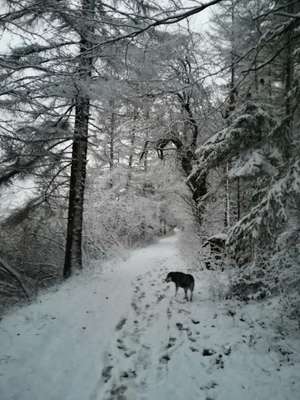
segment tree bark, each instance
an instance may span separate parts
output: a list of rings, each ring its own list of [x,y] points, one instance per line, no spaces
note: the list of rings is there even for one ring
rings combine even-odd
[[[236,101],[236,90],[235,86],[236,82],[236,65],[235,67],[236,59],[236,44],[235,21],[235,6],[233,0],[231,3],[231,68],[230,87],[229,102],[228,117],[233,110],[234,112]],[[225,210],[224,215],[224,227],[229,228],[231,223],[230,218],[230,187],[228,175],[229,165],[227,161],[225,168],[225,204],[224,206]]]
[[[241,218],[241,187],[240,178],[238,177],[236,181],[237,181],[237,220],[238,222]]]
[[[113,99],[110,103],[111,110],[110,129],[110,138],[109,147],[109,168],[111,173],[112,173],[114,166],[114,150],[115,130],[115,113],[114,103]]]
[[[131,183],[132,173],[133,161],[134,149],[136,137],[135,126],[134,129],[132,131],[130,138],[130,152],[128,162],[128,170],[126,187],[127,191],[129,188]],[[133,121],[137,121],[136,120],[138,116],[138,113],[136,109],[134,109],[133,116]]]
[[[131,181],[132,175],[133,157],[134,148],[135,140],[135,132],[133,129],[130,140],[130,152],[128,162],[128,169],[127,182],[126,186],[127,190],[129,189]]]
[[[293,77],[294,76],[293,53],[294,48],[293,43],[293,29],[294,28],[290,27],[287,32],[286,37],[286,54],[285,61],[286,59],[285,66],[285,92],[286,100],[285,104],[286,114],[289,129],[292,130],[292,119],[291,111],[292,111],[290,91],[292,87]],[[294,4],[292,3],[287,5],[288,13],[294,14]]]
[[[64,267],[63,274],[64,278],[68,278],[75,269],[82,269],[82,237],[83,217],[84,195],[86,174],[88,135],[90,104],[89,96],[85,89],[87,82],[90,78],[92,73],[93,56],[89,50],[92,48],[92,37],[94,29],[92,23],[92,19],[95,9],[95,0],[82,0],[81,4],[81,8],[83,20],[80,41],[79,65],[78,70],[79,84],[77,85],[78,93],[75,100],[75,117],[74,134],[72,150],[72,158],[70,182],[69,196],[68,219]],[[87,24],[83,24],[86,18]]]

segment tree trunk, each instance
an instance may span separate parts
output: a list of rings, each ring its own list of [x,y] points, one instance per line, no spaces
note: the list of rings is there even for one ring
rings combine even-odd
[[[226,178],[225,187],[225,205],[224,222],[224,226],[225,228],[229,228],[230,226],[230,188],[228,176],[228,172],[229,166],[228,168],[228,163],[226,163],[225,172],[225,180]]]
[[[147,173],[148,169],[148,153],[146,150],[144,157],[144,172]],[[149,105],[146,106],[146,111],[145,118],[147,122],[150,118],[150,114]],[[145,131],[145,142],[147,142],[149,138],[149,136],[148,127]]]
[[[292,112],[290,91],[292,87],[293,78],[294,74],[293,55],[293,30],[291,26],[287,31],[286,38],[286,45],[285,72],[285,93],[286,99],[285,103],[286,115],[289,129],[292,130],[292,119],[291,110]],[[291,2],[287,8],[288,12],[292,14],[294,13],[294,6]]]
[[[241,218],[241,188],[240,179],[238,176],[237,181],[237,220],[238,222]]]
[[[127,178],[126,189],[128,190],[130,186],[132,175],[133,157],[134,153],[135,139],[136,139],[135,126],[134,129],[132,131],[130,139],[130,152],[128,162],[128,171]],[[133,113],[133,121],[136,121],[138,114],[136,108]]]
[[[114,166],[114,150],[115,130],[115,117],[114,106],[114,102],[113,99],[110,103],[111,109],[110,129],[110,133],[109,152],[109,168],[111,173],[112,173]]]
[[[236,82],[236,70],[235,72],[236,66],[235,67],[236,59],[236,39],[235,34],[236,36],[235,29],[235,11],[234,4],[232,1],[231,6],[231,68],[230,87],[229,102],[228,117],[235,108],[236,98],[236,90],[235,86]],[[225,168],[225,202],[224,223],[224,227],[229,228],[231,223],[230,218],[230,187],[228,175],[229,165],[227,161]]]
[[[75,100],[75,117],[74,134],[72,152],[72,159],[70,183],[69,196],[68,219],[64,267],[63,274],[64,278],[68,278],[74,269],[82,269],[82,237],[83,217],[84,195],[86,174],[88,136],[90,101],[89,96],[85,90],[86,85],[91,76],[93,60],[90,50],[92,46],[92,36],[94,29],[91,21],[95,8],[95,0],[82,0],[82,18],[87,20],[87,24],[82,23],[83,27],[81,32],[78,77],[79,83],[77,85],[78,94]]]
[[[132,175],[132,174],[133,156],[135,140],[135,132],[134,129],[131,135],[130,142],[130,151],[128,163],[128,171],[126,188],[129,189],[131,181]]]
[[[114,149],[115,139],[115,124],[116,126],[114,107],[114,101],[112,100],[108,103],[110,104],[111,114],[110,118],[109,137],[109,168],[110,172],[109,187],[112,188],[114,184],[113,179],[113,171],[115,163],[114,162],[115,156],[114,152],[115,148]]]

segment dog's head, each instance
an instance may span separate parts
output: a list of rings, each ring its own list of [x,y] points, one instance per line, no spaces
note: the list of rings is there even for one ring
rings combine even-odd
[[[168,273],[167,278],[166,276],[165,282],[171,282],[173,280],[172,277],[172,273]]]

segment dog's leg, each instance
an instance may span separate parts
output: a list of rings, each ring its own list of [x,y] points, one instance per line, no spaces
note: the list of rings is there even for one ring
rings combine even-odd
[[[176,284],[175,286],[175,297],[176,297],[178,290],[178,286]]]
[[[189,290],[184,288],[185,293],[185,297],[184,297],[188,302],[187,290]]]
[[[194,285],[194,281],[190,286],[190,302],[192,302],[193,295]]]

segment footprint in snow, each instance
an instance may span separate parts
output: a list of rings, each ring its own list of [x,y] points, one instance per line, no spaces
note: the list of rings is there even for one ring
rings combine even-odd
[[[215,354],[215,350],[211,349],[203,349],[202,354],[204,356],[213,356],[211,355]]]
[[[104,367],[102,371],[102,376],[104,380],[105,384],[106,383],[110,380],[112,376],[111,371],[112,373],[113,366],[109,366],[111,365]]]
[[[221,354],[219,354],[216,359],[215,362],[216,365],[218,369],[220,369],[218,368],[224,369],[224,364],[223,355]]]
[[[126,352],[128,350],[124,343],[122,339],[118,338],[117,341],[117,347],[118,349]]]
[[[127,389],[127,386],[125,385],[119,385],[121,386],[114,385],[111,390],[110,393],[111,397],[107,400],[125,400],[128,398],[124,395]]]
[[[160,357],[159,362],[163,364],[167,364],[170,360],[170,356],[168,354],[164,354],[164,355]]]
[[[169,337],[169,339],[168,343],[166,347],[168,349],[174,346],[176,342],[176,338],[174,337]]]
[[[164,294],[160,294],[157,298],[157,303],[161,302],[166,296]]]
[[[130,378],[135,378],[137,375],[135,370],[132,369],[128,371],[123,371],[125,372],[121,373],[120,377],[123,378],[127,379]]]
[[[136,351],[134,350],[128,350],[130,351],[126,351],[124,354],[124,355],[126,358],[130,358],[132,355],[136,354]]]
[[[140,316],[141,312],[139,308],[135,302],[132,302],[131,305],[134,310],[138,316],[139,314]]]
[[[124,318],[121,318],[119,322],[117,324],[115,329],[118,331],[119,331],[123,328],[127,321],[127,319],[123,317]]]
[[[218,383],[214,381],[212,381],[210,382],[205,385],[200,386],[200,389],[203,390],[209,390],[214,388],[219,385],[218,384]]]

